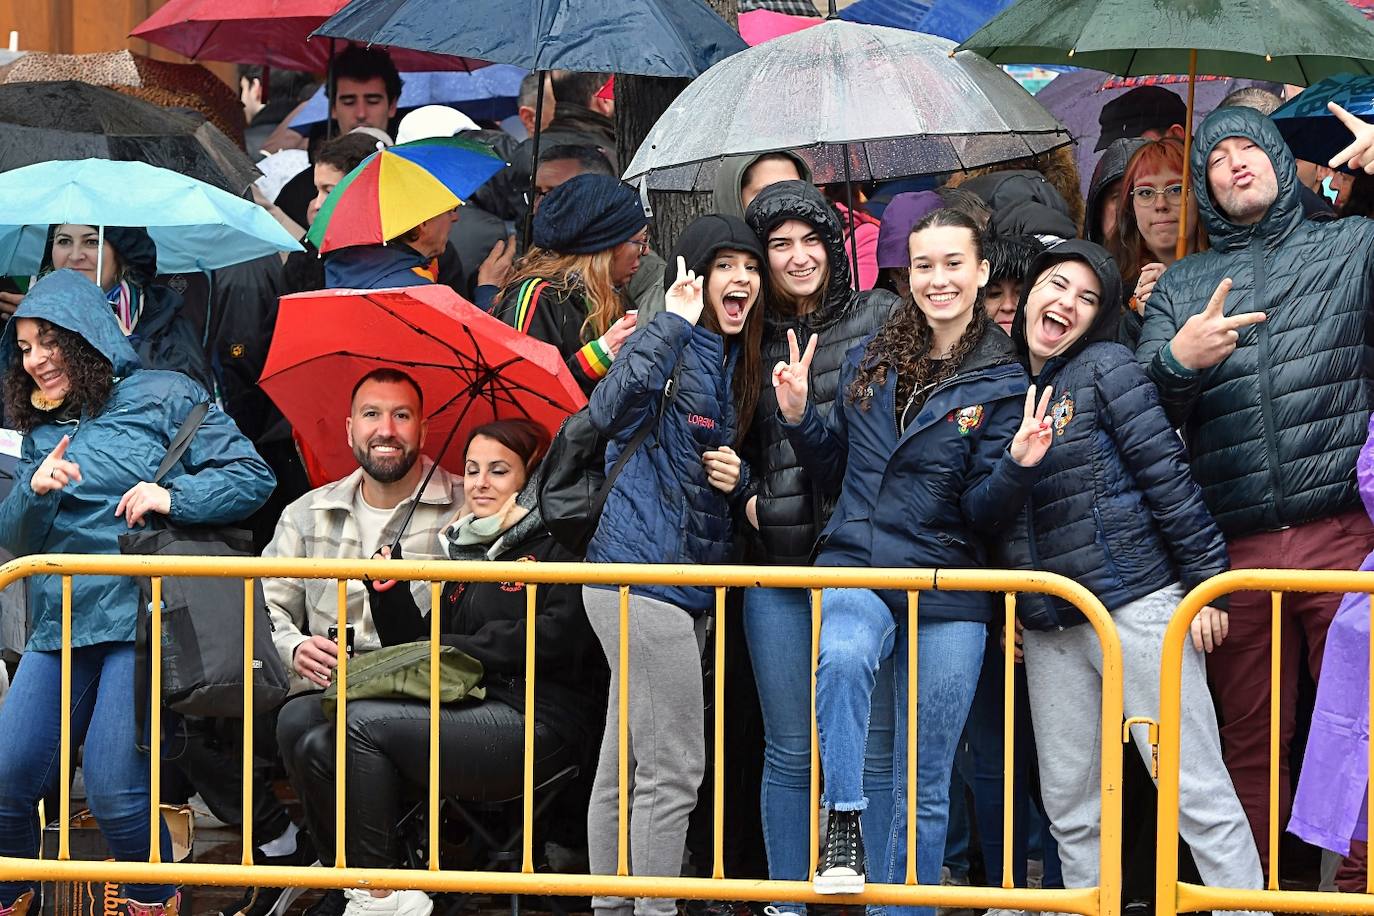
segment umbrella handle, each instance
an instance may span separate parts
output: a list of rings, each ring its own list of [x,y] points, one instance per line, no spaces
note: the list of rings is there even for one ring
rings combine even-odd
[[[1193,48],[1190,53],[1189,80],[1185,121],[1184,146],[1183,154],[1184,162],[1182,181],[1182,198],[1180,203],[1179,228],[1175,254],[1176,260],[1180,260],[1187,255],[1188,239],[1188,216],[1191,185],[1190,179],[1191,171],[1190,164],[1192,141],[1192,129],[1195,98],[1197,63],[1197,50]]]
[[[539,159],[542,128],[542,117],[544,105],[544,96],[549,76],[548,70],[540,70],[535,107],[535,120],[531,152],[531,171],[527,199],[527,208],[524,221],[522,250],[528,251],[532,244],[532,228],[534,213],[534,204],[537,191],[536,180]]]

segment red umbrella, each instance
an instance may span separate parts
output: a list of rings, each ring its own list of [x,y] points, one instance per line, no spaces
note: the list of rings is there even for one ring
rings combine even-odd
[[[195,60],[211,60],[315,72],[326,71],[332,41],[322,38],[306,41],[312,32],[347,4],[347,0],[170,0],[131,32],[131,37],[140,38]],[[398,49],[391,50],[394,63],[401,71],[472,70],[487,65],[484,61]]]
[[[462,455],[448,448],[453,439],[463,440],[470,429],[496,419],[529,418],[555,434],[564,419],[587,402],[556,348],[518,332],[464,300],[448,286],[436,285],[374,291],[336,289],[282,297],[272,343],[260,383],[332,479],[342,478],[358,467],[345,433],[352,389],[358,380],[372,370],[389,366],[408,373],[421,387],[428,426],[425,454],[461,473]]]

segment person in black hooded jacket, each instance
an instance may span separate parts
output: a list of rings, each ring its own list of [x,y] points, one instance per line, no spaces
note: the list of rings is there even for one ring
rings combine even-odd
[[[998,545],[999,564],[1066,575],[1095,593],[1110,611],[1123,648],[1125,716],[1159,717],[1159,667],[1165,630],[1186,590],[1229,568],[1224,541],[1189,471],[1184,446],[1172,429],[1153,385],[1129,349],[1116,343],[1122,280],[1112,256],[1097,244],[1073,239],[1042,254],[1035,261],[1012,332],[1018,354],[1039,386],[1052,386],[1052,444],[1024,508],[1005,541]],[[1096,635],[1062,598],[1022,594],[1018,602],[1032,715],[1035,722],[1043,801],[1057,839],[1066,888],[1097,885],[1101,820],[1096,739],[1100,727],[1101,655]],[[1180,828],[1208,885],[1258,889],[1262,882],[1258,856],[1242,807],[1225,772],[1203,657],[1226,638],[1226,611],[1209,606],[1192,622],[1193,651],[1184,659]],[[1137,733],[1137,748],[1148,762],[1152,747]]]
[[[69,268],[78,270],[100,285],[143,368],[184,372],[212,393],[217,389],[202,342],[192,323],[182,314],[182,297],[170,288],[151,283],[157,272],[157,247],[145,228],[129,227],[104,227],[104,255],[99,254],[100,231],[94,226],[63,224],[51,227],[42,270]]]
[[[839,375],[847,351],[880,327],[899,300],[886,290],[854,292],[839,217],[818,190],[805,181],[783,181],[764,187],[749,204],[745,218],[763,245],[769,264],[761,365],[766,368],[789,356],[788,332],[794,332],[803,346],[816,334],[822,335],[812,366],[811,397],[818,410],[827,416],[838,393]],[[770,878],[803,880],[809,870],[808,829],[811,712],[806,687],[810,674],[811,601],[804,590],[750,588],[745,592],[743,621],[762,712],[766,747],[761,804]],[[745,509],[757,533],[757,559],[763,563],[808,565],[820,530],[828,519],[838,495],[815,486],[780,423],[772,383],[761,374],[754,381],[760,390],[746,453],[756,481]],[[864,784],[869,799],[870,836],[885,836],[891,817],[891,773],[874,770]]]

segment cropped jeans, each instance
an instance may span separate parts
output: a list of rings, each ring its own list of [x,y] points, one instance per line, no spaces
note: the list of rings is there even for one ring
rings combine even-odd
[[[864,811],[870,804],[863,791],[862,775],[867,760],[868,732],[880,664],[891,661],[893,718],[892,741],[884,748],[873,748],[891,762],[893,811],[886,844],[869,844],[869,871],[878,881],[903,882],[906,862],[906,814],[908,638],[906,620],[898,621],[876,592],[865,589],[825,589],[823,598],[820,658],[817,674],[817,718],[826,802],[834,811]],[[914,802],[917,825],[916,873],[921,884],[938,884],[944,856],[951,771],[979,677],[987,631],[984,622],[926,619],[919,622],[917,677],[918,701],[917,793]],[[888,907],[889,915],[933,916],[933,908]]]

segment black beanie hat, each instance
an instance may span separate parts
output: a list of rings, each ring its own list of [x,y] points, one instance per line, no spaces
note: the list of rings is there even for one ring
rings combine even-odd
[[[543,250],[569,254],[585,254],[603,251],[627,241],[647,225],[648,221],[638,195],[630,188],[612,176],[584,174],[573,178],[555,188],[541,200],[533,222],[533,244]]]
[[[1040,275],[1056,264],[1071,260],[1077,260],[1087,265],[1097,277],[1102,288],[1100,305],[1091,325],[1060,357],[1070,359],[1093,342],[1113,342],[1117,340],[1123,311],[1123,282],[1116,262],[1103,247],[1087,240],[1070,239],[1043,252],[1032,262],[1030,270],[1026,275],[1018,308],[1010,333],[1023,366],[1029,364],[1029,356],[1026,326],[1026,309],[1028,298]]]
[[[707,277],[713,258],[722,250],[742,251],[754,255],[762,264],[766,262],[765,253],[757,237],[747,224],[739,217],[721,214],[709,214],[696,219],[683,230],[669,258],[664,274],[664,290],[670,289],[677,277],[677,258],[682,256],[688,269],[694,271],[698,277]]]

